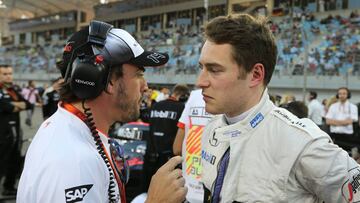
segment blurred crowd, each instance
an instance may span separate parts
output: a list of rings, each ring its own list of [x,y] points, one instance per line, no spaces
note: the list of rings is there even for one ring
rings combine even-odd
[[[344,75],[359,75],[360,61],[360,17],[356,10],[352,12],[348,16],[342,15],[330,15],[326,17],[320,17],[308,11],[303,11],[300,9],[293,13],[282,17],[274,17],[269,26],[277,38],[278,50],[279,54],[275,74],[280,75],[302,75],[304,72],[305,56],[306,48],[308,52],[306,71],[311,75],[328,75],[333,76]],[[203,29],[199,26],[180,26],[180,27],[164,30],[151,30],[147,32],[134,33],[138,40],[143,41],[146,48],[151,50],[155,47],[160,51],[169,53],[170,59],[165,68],[151,70],[156,74],[165,74],[170,71],[176,74],[197,74],[197,63],[200,53],[202,43],[201,34]],[[27,46],[23,45],[15,47],[4,47],[0,48],[0,60],[7,61],[14,66],[16,72],[33,73],[52,73],[56,72],[55,64],[62,52],[63,44],[54,44],[48,43],[43,46]]]

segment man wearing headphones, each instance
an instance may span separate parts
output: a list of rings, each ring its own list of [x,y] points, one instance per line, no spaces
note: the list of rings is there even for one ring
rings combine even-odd
[[[326,123],[331,126],[330,127],[330,132],[333,134],[353,135],[353,130],[352,123],[357,121],[358,120],[357,113],[357,106],[348,101],[351,97],[351,93],[348,88],[344,87],[342,87],[338,89],[336,96],[338,100],[339,101],[331,105],[326,115]]]
[[[68,41],[64,49],[62,62],[58,66],[64,79],[60,92],[60,103],[57,111],[41,125],[27,152],[24,169],[20,180],[16,201],[29,203],[36,202],[94,202],[98,203],[109,202],[126,202],[124,186],[128,180],[129,172],[122,148],[116,142],[107,136],[110,125],[116,121],[127,122],[138,118],[142,94],[148,88],[143,73],[147,66],[155,67],[165,64],[168,60],[168,55],[160,53],[145,51],[135,39],[125,30],[112,28],[109,24],[97,21],[92,21],[89,27],[76,32]],[[148,192],[147,202],[182,202],[187,191],[184,185],[184,180],[181,176],[181,169],[174,169],[181,161],[181,157],[174,157],[167,162],[152,178]]]
[[[351,97],[351,93],[348,88],[342,87],[338,89],[336,97],[339,101],[331,105],[326,115],[326,124],[330,125],[330,129],[331,137],[336,140],[338,138],[342,138],[345,136],[349,136],[354,134],[353,126],[353,122],[358,122],[358,110],[356,105],[355,105],[348,101]]]

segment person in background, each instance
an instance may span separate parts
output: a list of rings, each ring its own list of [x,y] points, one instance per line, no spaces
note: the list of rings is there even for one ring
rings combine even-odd
[[[60,77],[52,81],[52,85],[45,90],[42,99],[42,105],[43,119],[45,120],[48,118],[57,111],[58,105],[58,103],[60,99],[59,91],[61,83],[63,82],[63,79]]]
[[[28,149],[26,156],[24,168],[19,183],[17,198],[17,203],[30,203],[41,202],[62,203],[67,202],[126,203],[125,186],[129,177],[129,168],[125,157],[124,150],[115,140],[110,138],[107,134],[111,125],[117,121],[125,123],[136,120],[139,116],[141,98],[148,86],[144,76],[145,67],[156,67],[164,65],[168,60],[168,55],[164,53],[145,51],[135,39],[125,30],[114,28],[108,23],[97,21],[91,21],[90,25],[73,34],[67,42],[63,53],[62,60],[57,64],[64,79],[60,89],[60,101],[57,111],[49,118],[42,123]],[[184,186],[184,179],[181,175],[181,170],[175,168],[181,161],[181,157],[173,157],[156,172],[151,181],[146,202],[151,203],[179,203],[184,200],[187,190]]]
[[[201,89],[198,89],[191,92],[190,96],[187,102],[177,125],[178,129],[175,140],[173,145],[173,149],[174,155],[182,155],[183,159],[182,166],[182,172],[185,179],[186,185],[188,188],[188,192],[186,198],[187,201],[191,203],[199,203],[203,202],[204,190],[201,181],[201,139],[203,130],[205,126],[210,120],[213,116],[205,111],[205,103],[201,93]]]
[[[22,164],[21,153],[21,141],[22,143],[20,132],[20,111],[30,109],[34,106],[23,98],[18,87],[13,84],[13,70],[12,66],[5,64],[0,64],[0,135],[0,182],[4,176],[2,195],[6,196],[11,195],[16,195],[16,188],[15,186],[18,174],[20,173]]]
[[[279,106],[285,104],[295,101],[296,101],[296,99],[294,95],[292,94],[286,94],[282,96],[280,102],[279,101]]]
[[[331,105],[326,115],[326,124],[330,125],[330,132],[332,137],[336,139],[338,137],[345,136],[349,136],[354,134],[353,127],[353,122],[358,122],[358,110],[356,105],[352,104],[349,100],[351,97],[351,93],[348,88],[344,87],[340,87],[337,91],[336,97],[339,101]]]
[[[165,100],[169,97],[170,91],[168,88],[164,87],[162,87],[159,92],[155,100],[157,102]]]
[[[147,124],[149,121],[150,111],[151,105],[152,107],[153,100],[151,98],[152,92],[153,92],[151,88],[148,88],[143,95],[141,103],[140,112],[140,117],[139,117],[142,122],[146,122]]]
[[[295,101],[279,106],[286,109],[293,114],[299,118],[307,118],[308,116],[308,108],[303,102],[299,101]]]
[[[149,185],[151,176],[165,163],[172,157],[175,155],[172,150],[172,146],[176,135],[177,129],[177,123],[179,119],[184,108],[184,101],[180,101],[183,97],[189,94],[189,89],[187,85],[179,84],[175,85],[169,98],[158,102],[153,104],[150,110],[150,114],[149,121],[150,127],[149,138],[147,141],[146,153],[145,158],[144,168],[145,174],[145,188]]]
[[[322,122],[324,115],[325,117],[324,107],[317,99],[317,93],[314,91],[310,91],[309,94],[308,101],[309,99],[308,110],[308,116],[306,116],[310,119],[322,129],[323,122]]]
[[[331,138],[313,122],[307,118],[300,119],[285,109],[277,107],[270,101],[267,86],[271,79],[275,67],[277,56],[277,48],[274,37],[268,27],[266,19],[260,16],[254,17],[247,14],[233,14],[214,18],[205,27],[205,41],[199,59],[200,72],[197,81],[197,86],[201,88],[207,112],[213,114],[223,114],[214,117],[205,127],[202,138],[202,171],[201,180],[204,185],[205,195],[204,202],[220,203],[253,202],[268,202],[315,203],[319,202],[334,203],[356,202],[360,201],[360,188],[357,180],[360,175],[360,166],[350,157],[348,153],[331,142]]]
[[[28,82],[28,86],[24,88],[23,89],[21,93],[25,99],[29,101],[34,106],[41,102],[41,98],[37,89],[36,88],[35,83],[33,80],[29,80]],[[29,126],[30,128],[32,125],[32,117],[34,112],[34,108],[27,110],[27,116],[25,122],[25,124]]]

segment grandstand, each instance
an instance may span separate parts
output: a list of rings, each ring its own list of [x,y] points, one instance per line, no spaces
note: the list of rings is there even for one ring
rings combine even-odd
[[[112,1],[104,4],[94,0],[90,0],[79,6],[75,4],[64,9],[59,1],[51,1],[53,13],[46,5],[41,9],[49,12],[26,19],[18,19],[9,21],[7,26],[2,26],[2,33],[0,53],[0,61],[11,63],[15,69],[15,80],[21,83],[30,79],[43,83],[57,76],[58,72],[55,67],[56,61],[60,58],[65,40],[75,31],[87,25],[91,19],[102,20],[133,33],[149,49],[157,49],[169,53],[171,59],[164,68],[147,71],[146,76],[150,84],[166,85],[178,83],[194,84],[196,80],[197,64],[202,43],[202,27],[206,21],[216,16],[232,12],[245,12],[269,16],[271,20],[270,25],[277,39],[278,49],[279,54],[274,76],[270,86],[271,91],[275,93],[294,92],[300,100],[307,89],[315,89],[324,97],[331,95],[338,86],[347,86],[355,93],[353,99],[360,100],[356,93],[360,91],[360,60],[359,43],[360,39],[359,26],[360,20],[359,13],[360,3],[356,0],[348,0],[326,1],[323,6],[319,0],[301,1],[296,1],[290,6],[286,0],[214,0],[210,1],[196,0],[135,0]],[[21,9],[25,1],[16,1]],[[34,1],[34,6],[39,6],[38,1]]]
[[[0,63],[12,64],[14,71],[14,81],[21,86],[30,80],[34,80],[39,85],[50,84],[51,80],[59,77],[59,72],[56,68],[56,63],[61,57],[66,40],[76,31],[88,25],[92,19],[101,20],[128,31],[135,36],[144,48],[149,50],[156,49],[169,54],[170,58],[167,64],[163,68],[146,69],[145,76],[150,86],[171,86],[178,83],[185,83],[194,87],[199,71],[198,62],[203,42],[202,30],[205,23],[216,16],[232,13],[249,13],[255,15],[265,15],[270,19],[269,25],[276,38],[278,49],[278,58],[273,77],[269,85],[269,93],[275,96],[284,95],[290,93],[295,96],[297,100],[305,100],[307,93],[311,90],[317,92],[319,101],[333,97],[339,87],[348,87],[352,93],[351,102],[360,103],[360,0],[75,0],[0,0]],[[24,126],[24,140],[23,155],[37,129]],[[40,109],[36,108],[34,126],[39,126],[42,120]],[[21,116],[24,124],[24,112]],[[0,203],[4,200],[0,194]]]

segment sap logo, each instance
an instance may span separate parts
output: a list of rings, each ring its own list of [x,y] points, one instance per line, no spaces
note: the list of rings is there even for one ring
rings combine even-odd
[[[207,152],[203,150],[202,151],[202,159],[208,162],[213,165],[214,165],[216,160],[216,156],[213,155],[208,152]]]
[[[93,184],[89,184],[87,185],[83,185],[71,188],[65,189],[65,193],[66,203],[73,203],[77,202],[82,201],[85,196],[89,191],[92,188]]]
[[[260,113],[258,113],[250,122],[251,127],[254,128],[264,119],[264,116]]]
[[[95,86],[95,82],[80,80],[82,79],[75,79],[75,82],[81,84],[92,86]]]

